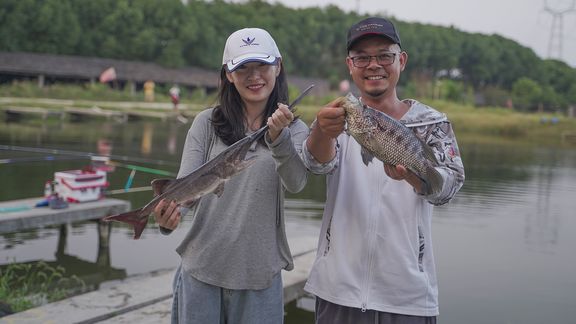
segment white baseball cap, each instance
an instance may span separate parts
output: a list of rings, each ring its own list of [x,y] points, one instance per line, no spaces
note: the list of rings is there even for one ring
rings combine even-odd
[[[275,64],[281,55],[274,40],[268,32],[259,28],[245,28],[232,33],[228,38],[225,45],[223,56],[223,63],[229,72],[232,72],[241,65],[250,62],[261,62],[269,64]]]

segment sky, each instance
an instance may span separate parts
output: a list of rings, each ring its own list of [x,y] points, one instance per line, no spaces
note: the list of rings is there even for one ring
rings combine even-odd
[[[540,58],[552,58],[559,59],[576,68],[576,0],[424,0],[397,0],[393,1],[381,0],[266,0],[271,3],[280,3],[288,7],[299,8],[312,7],[324,7],[330,5],[335,5],[346,11],[358,11],[363,14],[367,13],[373,15],[384,14],[406,22],[416,22],[444,26],[453,26],[461,31],[486,34],[497,34],[517,42],[522,45],[531,48]],[[555,12],[569,11],[554,18],[552,14],[544,10],[546,4]],[[562,29],[562,48],[560,52],[560,31]],[[552,30],[554,19],[557,27],[553,33]],[[564,28],[559,28],[561,20]],[[574,10],[568,11],[573,6]]]

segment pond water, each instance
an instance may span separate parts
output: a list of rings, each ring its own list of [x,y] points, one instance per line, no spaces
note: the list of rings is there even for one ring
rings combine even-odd
[[[525,144],[478,143],[469,140],[460,144],[467,175],[466,184],[450,204],[435,208],[433,223],[434,244],[440,288],[440,324],[574,323],[572,312],[576,305],[576,259],[573,252],[576,242],[576,147],[541,147]],[[149,228],[139,241],[132,240],[131,228],[116,225],[112,228],[109,251],[105,253],[98,249],[98,230],[95,222],[84,222],[71,225],[63,231],[59,226],[17,233],[0,234],[0,267],[12,262],[22,263],[43,261],[64,267],[68,273],[83,275],[90,289],[127,276],[175,267],[179,261],[174,249],[185,233],[186,222],[171,236],[162,236]],[[0,145],[55,149],[82,152],[97,152],[99,140],[109,140],[115,160],[125,164],[134,164],[177,173],[180,151],[189,125],[164,122],[136,122],[125,124],[110,122],[71,123],[52,121],[48,123],[0,123]],[[86,159],[64,160],[63,155],[9,150],[0,150],[0,201],[42,196],[45,181],[51,179],[56,171],[81,168],[90,162]],[[321,212],[298,207],[288,209],[287,226],[291,232],[317,235]],[[313,298],[305,298],[286,306],[286,323],[313,323]],[[289,196],[290,200],[323,203],[325,190],[323,177],[312,176],[304,192]],[[123,189],[130,174],[129,168],[119,166],[109,175],[110,189]],[[150,191],[116,194],[112,197],[130,200],[133,206],[141,206],[150,199]],[[132,187],[143,187],[159,175],[137,172]]]

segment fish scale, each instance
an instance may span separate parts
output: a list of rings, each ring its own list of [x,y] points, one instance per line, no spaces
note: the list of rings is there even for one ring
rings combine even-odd
[[[392,165],[402,165],[419,177],[423,181],[426,194],[435,193],[442,189],[443,178],[436,168],[439,164],[430,146],[427,145],[419,138],[408,127],[384,113],[364,105],[352,93],[341,99],[341,105],[346,113],[347,132],[362,146],[362,160],[367,166],[375,157],[385,163]]]

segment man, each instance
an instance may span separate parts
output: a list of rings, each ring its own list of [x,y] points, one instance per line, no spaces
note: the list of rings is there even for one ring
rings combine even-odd
[[[436,272],[432,251],[431,230],[432,206],[447,203],[464,184],[464,170],[453,131],[445,115],[415,100],[401,100],[397,97],[396,88],[401,73],[406,66],[408,55],[402,49],[399,35],[391,21],[380,18],[368,18],[352,26],[348,33],[346,63],[353,81],[359,90],[363,104],[383,112],[405,124],[433,150],[440,164],[437,168],[443,179],[442,189],[434,193],[425,192],[422,181],[402,165],[385,165],[376,159],[366,166],[362,161],[360,144],[343,132],[345,124],[345,112],[337,99],[320,110],[302,150],[303,160],[311,171],[318,174],[327,174],[327,197],[316,260],[304,289],[316,296],[316,324],[398,323],[435,323],[438,313]]]

